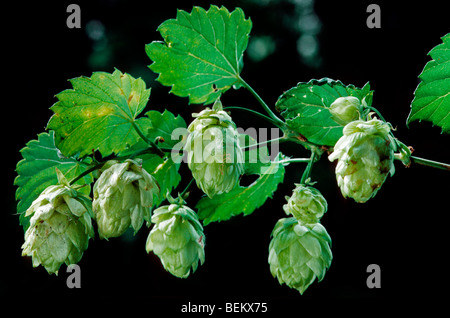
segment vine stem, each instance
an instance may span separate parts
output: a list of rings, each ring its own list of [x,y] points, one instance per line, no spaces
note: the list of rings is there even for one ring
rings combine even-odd
[[[307,179],[309,178],[311,173],[313,164],[315,160],[316,155],[315,151],[311,151],[311,156],[309,160],[308,164],[303,174],[301,179],[300,184],[305,184]]]
[[[376,113],[383,122],[387,122],[381,114],[377,109],[371,106],[367,106],[367,109],[371,110]]]
[[[82,178],[90,173],[99,169],[101,169],[104,164],[104,162],[97,164],[83,172],[69,182],[70,187],[71,186],[76,182]]]
[[[278,122],[277,122],[271,118],[265,115],[251,109],[246,108],[237,106],[228,106],[223,108],[224,110],[233,109],[245,111],[249,112],[277,126],[278,126]]]
[[[414,161],[414,163],[426,166],[436,168],[443,170],[450,171],[450,164],[443,163],[422,158],[414,156],[411,156],[410,158],[413,163]]]
[[[103,166],[108,160],[101,162],[96,161],[98,162],[93,166],[80,174],[69,182],[69,185],[72,185],[79,180],[90,173],[97,170],[101,169]],[[132,159],[138,156],[149,152],[149,150],[154,153],[155,148],[153,148],[150,144],[150,148],[144,149],[130,155],[122,156],[118,156],[111,159],[112,160],[117,160],[119,161],[128,159]],[[158,146],[157,148],[164,154],[164,153]]]
[[[286,124],[281,119],[277,117],[265,102],[247,82],[241,78],[240,77],[240,82],[257,100],[265,110],[273,121],[275,122],[278,127],[282,127]]]
[[[166,155],[165,154],[156,144],[156,143],[146,137],[141,130],[137,124],[133,121],[131,122],[133,127],[137,133],[146,143],[150,145],[150,146],[154,152],[156,154],[162,158]]]
[[[280,161],[272,162],[273,163],[279,164],[290,163],[295,163],[295,162],[299,163],[303,163],[308,162],[308,163],[312,160],[309,158],[288,158],[290,159],[285,159]]]
[[[258,143],[249,145],[244,147],[241,147],[242,150],[250,150],[269,144],[277,142],[283,142],[288,140],[285,135],[282,137],[276,138]]]
[[[194,182],[195,179],[193,177],[185,188],[179,195],[181,198],[186,199],[186,197],[185,196],[188,191],[188,190]]]

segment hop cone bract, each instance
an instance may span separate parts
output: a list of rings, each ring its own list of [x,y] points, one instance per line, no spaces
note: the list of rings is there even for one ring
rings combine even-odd
[[[41,264],[48,272],[57,274],[60,267],[64,262],[68,265],[78,263],[82,257],[83,253],[87,248],[89,239],[95,235],[91,221],[90,210],[91,210],[89,198],[64,185],[54,185],[45,189],[31,205],[26,212],[26,216],[31,215],[30,224],[25,234],[25,241],[22,247],[22,256],[28,255],[32,257],[32,263],[34,268]]]
[[[237,129],[231,118],[225,111],[221,110],[221,106],[216,107],[217,101],[213,110],[207,108],[197,114],[192,115],[197,118],[189,125],[188,129],[190,133],[185,146],[188,156],[188,165],[199,188],[210,197],[219,194],[231,191],[238,183],[240,177],[244,171],[244,167],[243,152],[239,146]]]
[[[291,197],[285,197],[289,201],[283,207],[283,208],[287,215],[292,214],[295,218],[303,223],[317,223],[321,218],[327,210],[327,202],[320,192],[320,191],[314,188],[314,187],[297,184],[295,188]]]
[[[388,174],[393,175],[395,171],[394,162],[394,152],[393,147],[388,136],[390,129],[389,125],[375,118],[368,121],[357,120],[346,125],[343,130],[343,136],[339,139],[334,148],[334,152],[329,157],[330,162],[338,159],[338,163],[336,169],[337,182],[344,197],[351,197],[357,202],[361,203],[365,202],[375,195],[384,182]]]
[[[165,269],[173,275],[181,278],[185,278],[189,276],[191,268],[194,273],[198,266],[199,260],[203,265],[205,258],[204,250],[205,242],[205,238],[202,225],[198,220],[197,214],[191,209],[184,205],[173,204],[162,206],[154,211],[151,220],[155,224],[148,237],[146,244],[146,248],[147,252],[153,251],[160,259]]]
[[[153,205],[153,197],[159,194],[159,186],[154,178],[134,160],[128,159],[124,163],[113,163],[109,168],[104,171],[96,182],[93,189],[94,196],[93,205],[93,209],[97,224],[100,238],[117,237],[121,235],[131,226],[136,233],[142,226],[144,219],[149,221],[151,209]]]
[[[303,224],[294,218],[285,218],[279,220],[274,228],[269,248],[269,260],[270,270],[273,276],[277,278],[280,284],[284,283],[291,288],[297,289],[302,294],[317,277],[319,282],[323,279],[327,269],[331,265],[332,257],[332,253],[330,248],[331,240],[326,230],[320,223],[310,224]]]

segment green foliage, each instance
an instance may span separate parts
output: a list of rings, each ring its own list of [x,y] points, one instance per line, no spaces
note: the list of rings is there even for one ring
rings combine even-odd
[[[150,95],[150,90],[146,88],[144,81],[140,79],[135,79],[130,75],[121,73],[118,69],[114,73],[96,72],[89,78],[83,76],[70,80],[73,87],[56,95],[59,101],[50,108],[55,114],[51,117],[47,128],[55,130],[55,137],[56,145],[66,157],[77,154],[81,157],[98,149],[104,157],[124,150],[127,146],[135,144],[140,137],[132,125],[137,125],[142,129],[149,125],[148,118],[135,119],[145,107]]]
[[[430,51],[428,55],[433,59],[427,63],[419,77],[421,81],[414,93],[415,96],[411,105],[411,111],[407,120],[408,124],[416,120],[423,120],[430,121],[435,125],[441,127],[443,133],[450,133],[450,33],[441,38],[443,43],[438,45]]]
[[[185,133],[186,123],[180,115],[176,116],[166,109],[163,113],[156,111],[150,111],[145,114],[150,120],[150,126],[147,132],[147,137],[152,140],[158,137],[162,137],[164,139],[160,141],[160,145],[164,147],[173,147],[181,141],[180,137],[184,137],[183,132]]]
[[[148,145],[144,140],[139,139],[137,143],[119,153],[122,156],[133,156],[137,153],[137,157],[143,160],[142,165],[144,169],[155,177],[159,185],[160,189],[159,196],[154,196],[155,205],[159,205],[166,197],[167,191],[171,192],[178,185],[181,180],[181,176],[178,172],[180,165],[181,157],[177,154],[172,154],[163,158],[153,153],[146,152]],[[151,140],[158,139],[160,147],[164,147],[176,149],[182,149],[185,141],[186,129],[186,124],[184,120],[180,115],[176,116],[166,109],[163,113],[154,110],[150,111],[145,114],[149,120],[145,133],[147,138]]]
[[[170,158],[161,158],[156,155],[145,155],[140,157],[143,159],[143,168],[153,176],[159,184],[160,190],[159,196],[154,196],[154,201],[155,205],[161,204],[166,198],[167,193],[170,192],[177,187],[181,180],[181,176],[178,171],[181,163],[176,163]]]
[[[245,18],[243,11],[238,8],[231,13],[224,7],[219,8],[213,4],[208,11],[195,6],[190,14],[182,10],[178,11],[176,19],[170,19],[161,24],[158,29],[164,39],[164,43],[160,42],[152,42],[146,46],[146,53],[154,63],[149,66],[151,70],[160,74],[158,80],[161,84],[172,87],[171,92],[178,96],[184,97],[189,96],[189,103],[201,103],[208,104],[214,102],[223,93],[234,85],[239,84],[242,65],[242,56],[247,46],[249,35],[252,25],[251,21]]]
[[[74,178],[87,170],[92,160],[89,157],[81,160],[76,157],[64,157],[55,145],[54,136],[54,131],[47,133],[42,133],[38,135],[38,139],[30,141],[21,151],[23,158],[16,166],[16,171],[18,175],[14,181],[14,185],[18,186],[16,193],[16,200],[18,200],[17,211],[20,215],[20,221],[26,231],[29,223],[29,217],[25,217],[24,213],[41,192],[49,186],[58,183],[56,168],[60,170],[68,179]],[[89,185],[93,180],[92,174],[88,174],[75,183],[81,185]],[[86,186],[79,190],[86,194],[90,194],[90,187]]]
[[[270,159],[268,152],[267,146],[258,146],[256,140],[250,136],[246,134],[239,134],[239,140],[240,146],[244,149],[245,175],[259,175],[263,173],[271,164]]]
[[[153,42],[144,47],[152,62],[150,69],[159,74],[158,81],[176,95],[189,98],[189,103],[206,104],[216,102],[212,110],[207,108],[192,117],[198,117],[189,127],[189,136],[185,119],[165,109],[162,113],[152,109],[140,117],[151,95],[143,80],[117,70],[112,73],[94,72],[90,78],[82,76],[70,80],[72,87],[56,95],[58,101],[50,108],[54,113],[47,126],[49,132],[38,135],[38,139],[30,141],[21,151],[23,158],[17,165],[16,190],[17,209],[21,224],[28,233],[28,243],[23,245],[23,255],[32,255],[34,266],[39,265],[39,246],[34,246],[35,237],[44,238],[45,257],[52,261],[60,245],[66,251],[67,239],[85,229],[65,233],[65,226],[73,221],[68,210],[79,211],[80,204],[91,213],[83,214],[87,225],[94,217],[101,238],[102,219],[108,221],[104,237],[120,236],[130,225],[138,232],[145,219],[149,224],[151,209],[155,208],[151,222],[155,224],[147,242],[147,249],[160,257],[165,268],[175,276],[186,277],[204,261],[205,234],[199,219],[206,225],[212,222],[228,220],[237,215],[248,216],[266,203],[284,180],[285,167],[292,163],[308,163],[292,196],[281,209],[299,219],[282,219],[277,223],[269,249],[270,272],[281,282],[302,292],[317,278],[321,281],[331,263],[331,239],[320,221],[328,206],[325,197],[313,188],[312,173],[314,163],[328,151],[328,160],[340,159],[335,172],[343,195],[365,203],[382,185],[388,172],[394,173],[394,158],[408,165],[413,161],[448,170],[449,165],[411,156],[410,148],[394,137],[393,130],[377,109],[371,106],[373,92],[368,84],[360,88],[327,78],[302,82],[281,95],[275,105],[284,120],[280,119],[241,76],[244,55],[252,25],[239,7],[231,12],[213,5],[207,10],[195,6],[190,14],[179,9],[176,18],[163,22],[158,29],[165,42]],[[443,43],[429,52],[432,59],[422,71],[408,120],[430,120],[445,132],[450,132],[450,50],[450,33],[442,38]],[[268,115],[238,106],[230,107],[264,119],[282,130],[282,137],[259,143],[247,134],[239,134],[230,114],[225,111],[218,99],[231,87],[248,89]],[[184,149],[187,154],[187,165],[199,185],[199,180],[207,185],[204,196],[196,203],[197,215],[185,202],[191,181],[185,189],[177,189],[182,177],[180,170]],[[277,142],[293,142],[312,152],[308,158],[289,158],[279,152],[274,160],[270,160],[267,144]],[[34,216],[49,212],[50,207],[63,216],[64,223],[36,226],[44,222]],[[58,232],[58,246],[50,243],[47,251],[47,238],[56,228]],[[241,186],[242,175],[257,175],[257,179],[248,186]],[[83,250],[73,258],[76,263],[88,245],[83,243]],[[169,194],[175,190],[180,193],[176,200]],[[63,262],[59,262],[51,271],[56,271]],[[364,190],[364,198],[354,196]],[[374,111],[380,119],[371,119]],[[167,199],[168,205],[160,206]]]
[[[227,193],[217,195],[212,198],[204,197],[197,203],[196,207],[198,210],[199,218],[203,220],[205,226],[214,221],[222,221],[227,220],[234,216],[241,214],[246,216],[252,213],[258,208],[264,204],[269,197],[270,199],[280,183],[283,182],[285,170],[283,164],[277,162],[283,156],[279,155],[275,161],[268,167],[264,171],[257,180],[247,187],[240,186]]]
[[[332,115],[329,110],[330,105],[339,97],[352,96],[358,97],[362,103],[363,99],[367,105],[371,105],[373,91],[371,91],[368,83],[362,88],[357,88],[352,85],[345,86],[342,82],[329,79],[330,78],[325,78],[318,80],[312,80],[306,83],[302,82],[295,87],[287,91],[280,96],[276,104],[276,108],[280,111],[282,116],[284,117],[289,128],[304,136],[310,142],[321,145],[333,146],[342,135],[343,126],[332,119]]]

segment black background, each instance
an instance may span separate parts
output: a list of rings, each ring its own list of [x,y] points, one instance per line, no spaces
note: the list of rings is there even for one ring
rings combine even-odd
[[[144,247],[149,230],[143,227],[135,237],[126,236],[108,241],[94,239],[80,262],[82,289],[66,288],[66,265],[61,266],[59,276],[50,275],[41,267],[33,268],[30,258],[20,257],[23,234],[15,209],[15,165],[21,158],[19,150],[44,129],[52,113],[48,108],[56,101],[55,94],[71,86],[67,79],[82,75],[90,76],[94,70],[112,72],[115,67],[136,77],[142,77],[152,90],[148,109],[162,110],[167,107],[172,113],[179,113],[190,123],[190,112],[200,110],[201,106],[188,106],[187,99],[168,94],[169,89],[154,81],[156,76],[147,67],[151,62],[145,54],[144,45],[161,38],[156,29],[164,20],[176,17],[176,7],[190,12],[194,4],[208,9],[210,3],[205,1],[111,1],[80,1],[82,29],[69,29],[66,25],[68,1],[57,1],[53,4],[22,3],[3,9],[3,83],[3,145],[2,186],[0,294],[4,297],[47,300],[53,297],[68,299],[129,299],[149,308],[178,312],[186,302],[224,306],[224,302],[245,301],[267,302],[269,311],[285,309],[293,312],[315,300],[324,301],[337,298],[368,299],[375,303],[382,298],[401,299],[433,294],[449,283],[445,255],[448,248],[447,224],[449,185],[449,173],[426,167],[416,166],[406,169],[397,161],[395,176],[388,179],[375,198],[362,205],[343,199],[336,184],[333,165],[324,156],[313,170],[313,178],[328,201],[329,208],[322,221],[333,240],[333,262],[323,281],[313,283],[301,297],[296,290],[280,285],[271,275],[267,262],[270,234],[277,220],[285,216],[282,206],[302,173],[305,164],[293,164],[286,168],[285,181],[270,200],[252,215],[206,226],[206,263],[187,279],[178,279],[163,270],[157,257],[146,253]],[[368,1],[315,1],[314,8],[322,26],[318,34],[320,65],[312,68],[303,63],[296,49],[297,32],[291,29],[285,19],[292,18],[295,7],[292,1],[271,1],[264,6],[256,1],[215,1],[217,5],[225,4],[230,11],[239,5],[253,22],[252,35],[269,35],[276,39],[276,51],[258,64],[246,57],[242,75],[271,107],[280,94],[300,82],[316,78],[328,77],[361,87],[369,81],[375,91],[373,104],[396,129],[395,136],[416,149],[415,155],[449,163],[449,137],[440,134],[440,129],[427,122],[414,122],[408,129],[405,124],[419,75],[429,58],[427,54],[449,30],[448,16],[442,6],[446,2],[375,1],[381,8],[381,29],[369,29],[366,25]],[[87,35],[86,24],[93,19],[101,21],[109,41],[110,60],[100,68],[94,68],[90,62],[94,43]],[[222,103],[246,106],[261,110],[249,93],[242,89],[238,91],[231,90],[224,95]],[[381,268],[381,289],[369,289],[366,285],[368,264],[378,264]],[[266,127],[266,123],[247,119],[242,113],[235,112],[233,118],[239,127]],[[308,154],[292,145],[282,145],[281,151],[298,158]],[[189,204],[194,207],[198,194],[194,193]],[[185,177],[179,187],[183,189],[189,179]],[[189,176],[186,167],[181,167],[182,175]]]

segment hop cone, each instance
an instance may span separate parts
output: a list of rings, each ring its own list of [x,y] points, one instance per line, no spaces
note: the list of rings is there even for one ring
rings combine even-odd
[[[343,132],[343,136],[339,139],[334,148],[334,152],[329,157],[330,162],[338,159],[338,163],[336,169],[337,182],[344,197],[351,197],[357,202],[363,203],[375,195],[384,182],[388,174],[394,175],[395,169],[393,162],[394,158],[394,151],[388,136],[390,129],[389,125],[377,119],[372,119],[367,121],[358,120],[350,123],[345,126]]]
[[[327,269],[331,265],[332,255],[330,247],[331,239],[326,230],[320,223],[310,224],[303,224],[294,218],[285,218],[279,220],[274,228],[269,248],[269,260],[270,270],[273,276],[277,278],[280,284],[284,283],[291,288],[297,289],[302,294],[315,279],[317,277],[319,282],[323,279]]]
[[[114,163],[109,168],[104,171],[96,182],[93,189],[94,196],[93,207],[94,214],[98,225],[98,230],[100,238],[104,238],[117,237],[122,235],[131,225],[136,233],[142,226],[144,219],[150,221],[150,214],[154,196],[159,194],[159,187],[155,179],[135,161],[129,159],[122,163]]]
[[[189,125],[188,129],[190,133],[185,146],[185,150],[188,154],[188,165],[199,188],[210,197],[219,194],[231,191],[236,186],[241,175],[244,171],[244,167],[243,152],[239,146],[237,129],[230,116],[222,110],[220,102],[215,103],[213,110],[207,108],[198,114],[192,115],[197,118]]]
[[[345,97],[339,97],[331,104],[329,109],[333,119],[338,123],[342,125],[345,125],[352,121],[359,119],[359,108],[361,107],[361,103],[359,99],[353,96],[347,96]]]
[[[321,218],[327,210],[327,202],[320,192],[316,189],[310,186],[306,186],[298,184],[294,190],[291,197],[285,197],[289,201],[283,207],[283,208],[287,215],[291,214],[298,220],[306,224],[313,223],[317,223]]]
[[[173,275],[181,278],[185,278],[189,276],[191,268],[194,273],[197,268],[199,259],[202,265],[205,259],[204,249],[205,243],[205,238],[202,225],[198,220],[197,214],[191,209],[185,205],[171,204],[172,205],[162,206],[154,211],[151,220],[155,224],[148,237],[146,244],[146,248],[147,252],[153,251],[160,259],[165,269]]]
[[[43,265],[48,272],[57,274],[60,267],[64,262],[68,265],[79,262],[84,252],[87,248],[89,239],[94,236],[94,232],[91,221],[90,210],[90,202],[89,198],[64,185],[54,185],[45,189],[31,205],[26,212],[26,216],[31,215],[30,224],[25,234],[25,241],[22,247],[22,256],[27,255],[32,257],[33,268],[39,265]]]

